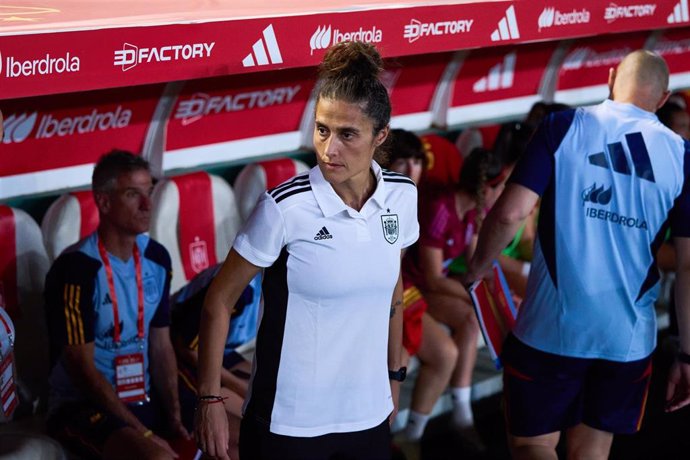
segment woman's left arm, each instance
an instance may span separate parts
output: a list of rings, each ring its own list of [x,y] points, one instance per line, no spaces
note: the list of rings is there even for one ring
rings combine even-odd
[[[401,366],[402,339],[403,335],[403,293],[402,272],[400,271],[393,293],[391,302],[389,326],[388,353],[388,369],[392,371],[397,371]],[[397,415],[398,407],[398,402],[401,382],[394,380],[390,380],[391,388],[391,392],[393,397],[394,409],[389,420],[391,424]]]

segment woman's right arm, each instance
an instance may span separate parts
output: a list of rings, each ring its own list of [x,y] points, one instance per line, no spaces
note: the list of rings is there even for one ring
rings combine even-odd
[[[250,263],[232,248],[220,271],[213,281],[206,296],[202,312],[199,335],[198,397],[220,395],[222,361],[232,310],[244,289],[261,268]],[[205,454],[222,459],[227,458],[228,438],[228,424],[223,403],[200,402],[196,411],[195,434],[198,446]]]
[[[424,275],[427,288],[431,291],[436,293],[459,297],[467,301],[470,300],[469,295],[461,283],[452,277],[447,277],[444,272],[443,263],[443,249],[421,244],[418,249],[419,253],[419,261],[420,267]]]

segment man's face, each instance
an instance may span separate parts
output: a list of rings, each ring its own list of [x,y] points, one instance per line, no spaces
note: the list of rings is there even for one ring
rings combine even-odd
[[[151,199],[153,184],[150,173],[145,170],[139,170],[122,174],[117,178],[114,190],[104,193],[100,193],[96,198],[101,215],[102,222],[115,228],[122,233],[134,236],[149,230],[152,204]]]

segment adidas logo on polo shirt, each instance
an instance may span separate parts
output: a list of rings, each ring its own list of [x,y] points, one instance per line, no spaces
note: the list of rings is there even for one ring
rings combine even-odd
[[[325,226],[315,235],[314,240],[332,239],[333,237],[329,232]]]

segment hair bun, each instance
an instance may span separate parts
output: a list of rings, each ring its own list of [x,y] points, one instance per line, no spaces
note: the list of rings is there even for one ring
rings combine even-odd
[[[325,55],[320,67],[320,76],[327,79],[333,77],[342,78],[351,75],[356,75],[361,78],[377,78],[383,69],[383,60],[376,48],[372,45],[367,43],[351,41],[345,41],[332,46]]]

